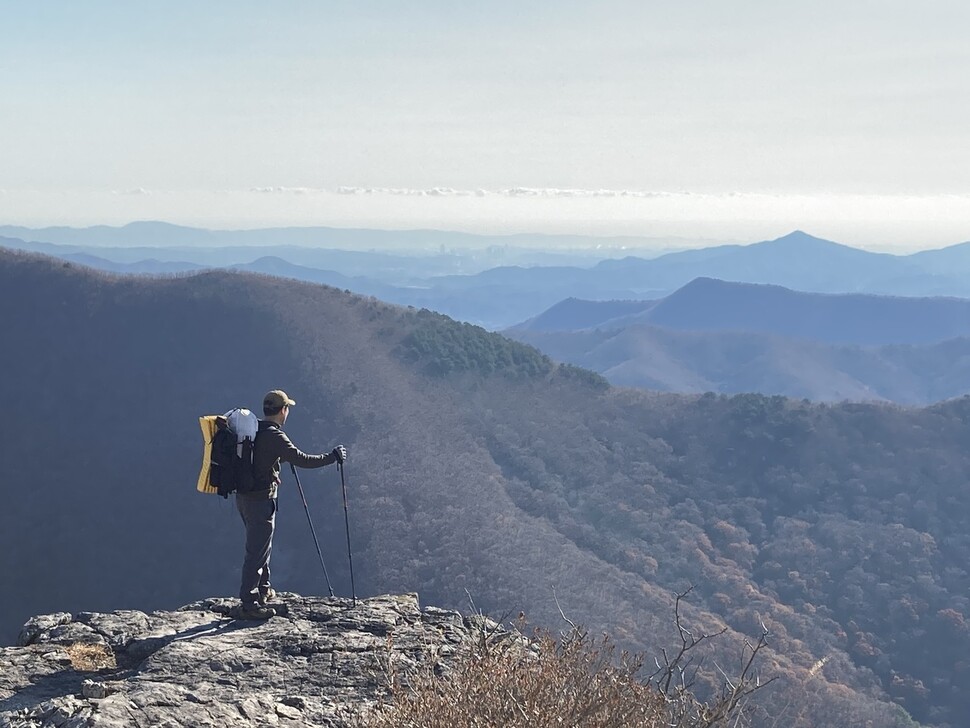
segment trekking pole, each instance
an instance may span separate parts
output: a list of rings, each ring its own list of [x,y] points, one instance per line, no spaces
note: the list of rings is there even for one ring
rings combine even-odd
[[[355,608],[356,604],[356,595],[350,535],[349,518],[346,487],[344,473],[344,467],[342,462],[338,461],[337,465],[340,473],[344,509],[345,513],[345,522],[347,539],[348,557],[349,561],[352,591],[352,603]]]
[[[311,518],[309,509],[301,483],[294,464],[290,463],[292,472],[295,478],[306,513],[309,525],[313,539],[323,571],[331,598],[335,596],[320,547]]]

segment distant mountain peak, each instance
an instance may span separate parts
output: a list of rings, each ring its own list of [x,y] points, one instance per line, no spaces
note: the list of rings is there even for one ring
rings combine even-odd
[[[672,293],[667,298],[689,292],[694,293],[700,291],[725,291],[750,290],[758,288],[765,289],[791,290],[784,287],[771,284],[751,283],[726,280],[708,276],[700,276],[693,279]]]
[[[209,230],[202,228],[193,228],[163,221],[151,220],[140,220],[130,222],[115,229],[131,231],[136,231],[149,229],[153,230],[209,232]],[[105,229],[112,229],[112,226],[96,226]]]
[[[766,241],[767,244],[780,245],[811,245],[816,246],[820,244],[827,246],[842,247],[850,247],[845,245],[811,235],[801,230],[795,230],[785,235],[770,241]]]

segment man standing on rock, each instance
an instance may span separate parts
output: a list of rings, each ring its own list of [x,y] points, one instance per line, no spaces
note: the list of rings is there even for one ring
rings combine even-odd
[[[263,402],[264,419],[260,420],[253,448],[254,490],[236,493],[236,504],[246,528],[246,551],[242,571],[240,591],[241,606],[239,617],[245,619],[266,619],[276,615],[275,610],[267,604],[276,596],[270,582],[270,561],[277,509],[277,489],[281,482],[280,473],[280,462],[287,462],[301,468],[318,468],[337,462],[342,463],[347,457],[347,450],[341,444],[326,454],[308,455],[295,446],[282,430],[290,408],[297,403],[281,390],[272,390],[265,395]]]

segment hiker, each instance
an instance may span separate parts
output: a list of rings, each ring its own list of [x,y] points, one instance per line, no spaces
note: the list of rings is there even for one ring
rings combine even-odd
[[[295,446],[282,430],[290,408],[297,403],[281,390],[272,390],[265,395],[263,402],[264,419],[259,421],[257,434],[253,448],[253,490],[236,493],[236,504],[246,528],[246,549],[241,578],[240,597],[242,604],[240,613],[241,617],[265,619],[275,615],[275,610],[267,604],[276,596],[270,582],[270,561],[277,509],[277,490],[280,483],[280,461],[304,468],[317,468],[343,461],[347,458],[346,448],[340,444],[327,454],[308,455]]]

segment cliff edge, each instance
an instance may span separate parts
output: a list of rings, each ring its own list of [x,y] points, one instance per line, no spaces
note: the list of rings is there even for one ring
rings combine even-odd
[[[94,728],[208,726],[350,726],[387,694],[392,673],[402,674],[422,664],[441,666],[481,635],[482,619],[432,607],[419,608],[417,594],[383,596],[359,601],[354,607],[348,599],[310,597],[289,593],[279,595],[283,614],[263,622],[235,620],[228,616],[235,600],[211,597],[168,612],[59,613],[34,617],[23,626],[17,646],[0,649],[0,728]]]

